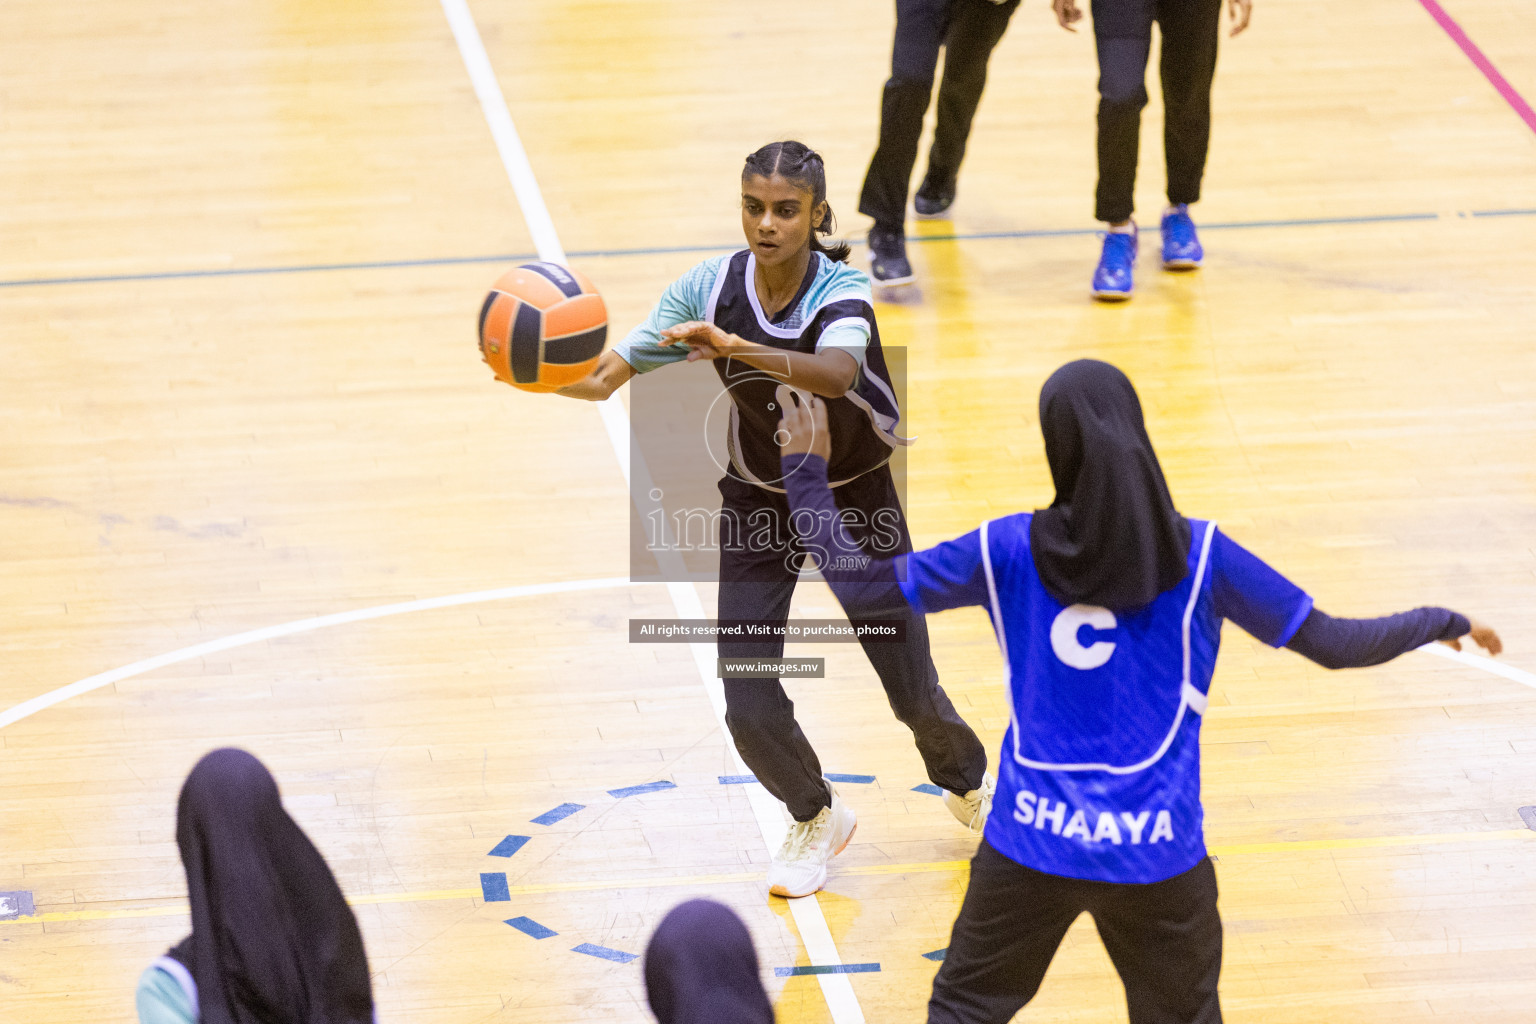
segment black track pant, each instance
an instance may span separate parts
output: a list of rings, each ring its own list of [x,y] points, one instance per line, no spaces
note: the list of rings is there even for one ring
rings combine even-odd
[[[1092,0],[1091,6],[1099,65],[1098,152],[1099,175],[1095,217],[1115,224],[1131,217],[1138,156],[1140,116],[1149,98],[1144,84],[1154,20],[1162,32],[1160,73],[1165,109],[1164,135],[1168,198],[1171,204],[1193,203],[1199,199],[1210,133],[1210,95],[1216,61],[1220,18],[1220,0]]]
[[[1215,871],[1209,858],[1171,879],[1144,885],[1086,881],[1045,874],[1017,864],[983,841],[972,863],[969,886],[929,1003],[928,1024],[1006,1024],[1034,996],[1062,938],[1080,913],[1089,912],[1125,986],[1130,1024],[1221,1024],[1217,987],[1222,956],[1222,927],[1218,913]]]
[[[930,101],[940,48],[945,50],[944,69],[939,92],[935,138],[929,154],[929,174],[941,180],[952,180],[958,173],[976,109],[985,85],[988,61],[1020,0],[995,5],[988,0],[896,0],[897,18],[890,79],[884,85],[879,141],[861,192],[859,211],[874,218],[878,226],[893,230],[903,225],[912,169],[916,159],[923,120]]]
[[[980,787],[986,764],[985,748],[942,690],[931,658],[925,617],[907,611],[905,643],[863,641],[864,649],[884,688],[896,717],[911,729],[932,783],[961,794]],[[793,716],[793,705],[777,677],[725,678],[726,721],[740,755],[765,788],[787,806],[796,821],[809,821],[831,802],[820,762]],[[725,518],[745,526],[744,542],[754,530],[753,523],[775,522],[787,544],[762,551],[722,535],[718,613],[721,621],[786,622],[798,573],[787,561],[799,547],[790,524],[787,497],[726,475],[719,483]],[[859,509],[868,517],[883,508],[896,527],[879,533],[850,523],[847,530],[866,552],[886,559],[913,549],[889,468],[881,466],[833,490],[839,509]],[[783,640],[779,639],[719,641],[717,648],[720,658],[777,658],[783,656]]]

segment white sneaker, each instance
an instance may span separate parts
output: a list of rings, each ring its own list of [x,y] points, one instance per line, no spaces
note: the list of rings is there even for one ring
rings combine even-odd
[[[831,858],[845,849],[857,827],[856,816],[839,798],[834,786],[830,806],[825,808],[812,821],[792,823],[780,849],[773,859],[767,875],[770,893],[789,898],[796,898],[814,894],[825,885],[827,878],[827,865]]]
[[[962,796],[946,790],[942,795],[945,805],[958,820],[976,834],[981,834],[992,807],[995,785],[995,777],[988,771],[984,776],[981,787]]]

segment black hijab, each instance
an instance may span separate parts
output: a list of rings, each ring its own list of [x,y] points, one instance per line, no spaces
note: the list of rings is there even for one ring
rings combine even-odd
[[[1096,360],[1078,360],[1061,367],[1044,383],[1040,398],[1040,422],[1056,493],[1051,507],[1035,512],[1029,529],[1034,563],[1045,589],[1062,604],[1091,604],[1118,611],[1142,607],[1185,578],[1191,531],[1187,520],[1176,511],[1145,428],[1141,406],[1130,380],[1115,366]]]
[[[170,953],[188,968],[197,985],[200,1024],[370,1024],[373,1018],[371,983],[361,936],[354,916],[321,854],[282,807],[275,779],[253,755],[237,749],[219,749],[201,758],[182,787],[177,810],[177,840],[186,873],[192,918],[193,933]]]
[[[652,937],[645,954],[644,975],[649,1003],[660,1024],[774,1024],[773,1010],[759,975],[758,959],[748,929],[735,913],[721,904],[703,899],[684,902],[667,914]]]

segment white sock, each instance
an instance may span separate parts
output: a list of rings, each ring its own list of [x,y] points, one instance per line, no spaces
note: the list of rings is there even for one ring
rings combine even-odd
[[[1118,234],[1136,234],[1136,227],[1134,221],[1130,220],[1124,224],[1117,226],[1110,224],[1106,226],[1107,233]]]
[[[1162,216],[1165,217],[1175,214],[1182,213],[1187,213],[1187,204],[1168,205],[1163,212]]]

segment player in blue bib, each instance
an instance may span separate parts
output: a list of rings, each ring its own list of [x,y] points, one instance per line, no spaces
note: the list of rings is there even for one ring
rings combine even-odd
[[[884,559],[912,550],[905,517],[887,464],[895,446],[909,443],[896,432],[901,413],[881,349],[867,275],[847,265],[848,246],[823,247],[816,234],[833,230],[822,159],[799,142],[780,142],[763,147],[748,157],[742,176],[742,222],[748,249],[703,261],[666,290],[651,315],[602,358],[590,376],[560,394],[602,401],[634,376],[674,362],[710,360],[731,400],[727,435],[728,469],[718,483],[722,499],[718,618],[723,623],[785,623],[804,554],[797,542],[780,471],[776,388],[786,384],[823,397],[821,406],[838,439],[827,451],[835,504],[849,515],[861,554]],[[765,788],[787,806],[795,822],[768,870],[770,892],[791,898],[811,894],[825,884],[828,860],[847,845],[857,822],[825,777],[777,675],[724,679],[727,724],[741,757]],[[905,641],[863,643],[898,718],[911,729],[930,776],[957,818],[978,831],[994,792],[983,746],[939,685],[923,616],[903,608]],[[717,645],[721,659],[782,657],[783,636],[722,640]]]
[[[1467,634],[1494,654],[1502,648],[1494,631],[1445,608],[1422,608],[1378,620],[1335,619],[1316,609],[1308,595],[1207,521],[1185,518],[1175,510],[1129,379],[1107,363],[1081,359],[1058,370],[1042,388],[1039,413],[1057,498],[1048,509],[997,518],[953,542],[858,569],[822,569],[850,616],[867,618],[902,606],[925,614],[973,604],[987,609],[1003,655],[1011,713],[999,762],[996,798],[929,1007],[930,1024],[1007,1022],[1032,998],[1061,939],[1080,912],[1089,911],[1125,985],[1131,1024],[1214,1024],[1221,1019],[1217,992],[1222,938],[1214,870],[1204,846],[1198,737],[1225,618],[1274,647],[1286,646],[1329,668],[1378,664],[1435,639],[1451,643]],[[850,549],[828,498],[823,454],[828,426],[815,399],[800,400],[785,388],[782,469],[806,548],[834,555]]]

